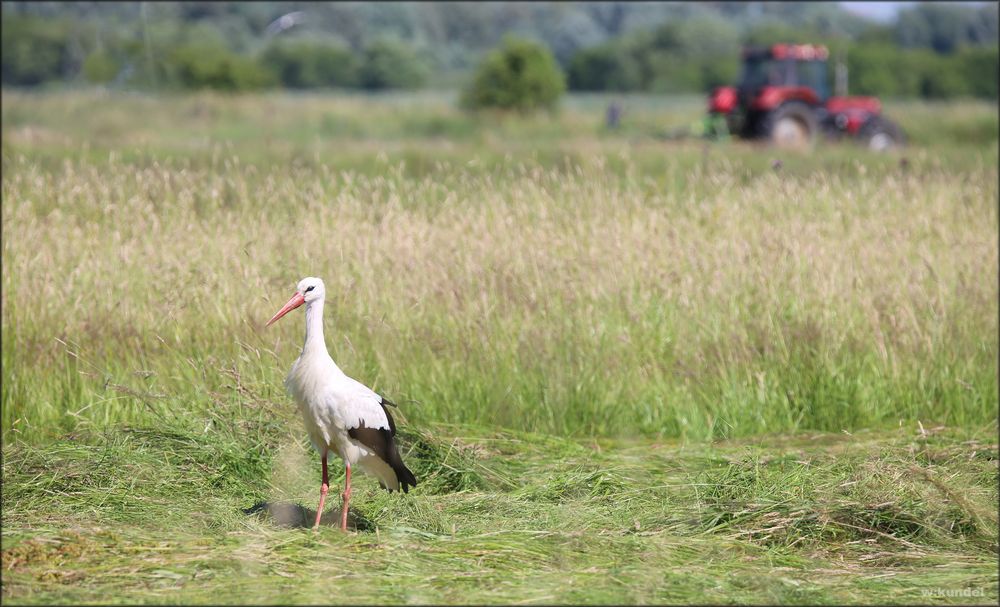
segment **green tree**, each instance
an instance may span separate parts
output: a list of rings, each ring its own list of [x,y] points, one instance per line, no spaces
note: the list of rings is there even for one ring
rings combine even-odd
[[[340,87],[348,88],[357,86],[359,82],[358,60],[350,50],[340,46],[305,40],[292,40],[274,43],[263,52],[260,58],[261,64],[272,71],[284,86],[294,88]]]
[[[968,83],[959,68],[959,62],[956,57],[942,55],[923,49],[911,52],[913,56],[919,57],[918,63],[920,72],[920,83],[919,92],[922,97],[932,99],[943,99],[969,95]]]
[[[4,84],[32,86],[64,77],[69,58],[67,29],[64,22],[40,19],[35,17],[4,14],[0,31],[0,78]]]
[[[990,47],[971,47],[961,49],[956,56],[960,72],[966,83],[968,90],[972,95],[983,98],[994,99],[998,98],[998,74],[1000,74],[1000,55],[997,45]]]
[[[863,44],[852,47],[848,54],[851,93],[856,94],[875,95],[893,97],[917,97],[941,99],[972,95],[994,99],[997,94],[998,48],[981,47],[965,48],[954,54],[948,55],[939,54],[929,49],[908,49],[882,44]]]
[[[88,55],[84,61],[83,66],[83,73],[88,82],[96,84],[105,84],[112,81],[118,75],[120,68],[119,63],[107,51],[101,50],[95,50]]]
[[[734,52],[731,56],[725,57],[713,57],[707,58],[701,61],[699,66],[700,74],[700,85],[701,89],[707,91],[719,86],[734,84],[738,78],[739,72],[739,54]]]
[[[895,27],[897,41],[905,47],[931,48],[939,53],[952,53],[964,45],[989,45],[997,43],[997,6],[993,3],[980,7],[958,5],[947,3],[921,2],[900,11]]]
[[[849,90],[850,94],[885,96],[889,97],[914,96],[918,94],[919,84],[919,74],[911,71],[903,71],[904,66],[899,49],[889,44],[868,44],[852,47],[847,54],[847,62],[849,78]]]
[[[638,89],[665,92],[700,92],[719,85],[731,83],[736,79],[739,65],[739,35],[734,27],[719,19],[701,16],[682,23],[671,22],[651,30],[632,35],[594,49],[588,49],[577,54],[570,66],[570,86],[575,89],[597,90],[612,89],[621,90]]]
[[[565,78],[550,51],[542,45],[532,41],[509,37],[504,40],[502,47],[488,54],[479,66],[469,86],[463,91],[462,105],[469,109],[492,108],[529,112],[540,109],[553,110],[565,89]]]
[[[893,28],[887,25],[872,25],[862,32],[854,41],[858,44],[875,44],[890,45],[895,44],[895,34]]]
[[[427,79],[427,70],[424,64],[416,55],[413,49],[399,41],[388,39],[379,39],[371,44],[365,49],[360,70],[360,85],[368,90],[391,89],[410,89],[419,88]]]
[[[251,59],[237,55],[219,46],[208,43],[190,43],[174,48],[167,61],[167,71],[173,81],[185,88],[197,89],[206,88],[233,91],[260,89],[274,84],[275,79],[273,75]]]
[[[822,37],[820,33],[808,27],[796,27],[780,22],[770,21],[754,27],[748,31],[744,38],[745,45],[769,45],[779,43],[801,44],[812,43],[818,43]]]
[[[640,72],[634,58],[621,45],[605,44],[580,51],[571,59],[568,71],[568,85],[571,90],[600,91],[629,91],[639,89],[642,85]]]

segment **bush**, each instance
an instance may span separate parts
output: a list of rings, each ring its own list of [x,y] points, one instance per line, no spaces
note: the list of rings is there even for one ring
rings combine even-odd
[[[237,55],[216,45],[193,43],[174,48],[167,61],[167,71],[175,82],[186,88],[197,89],[206,88],[233,91],[260,89],[275,84],[275,76],[251,59]]]
[[[90,53],[83,62],[83,73],[88,82],[96,84],[105,84],[114,80],[119,72],[119,64],[110,54],[102,50],[98,50]]]
[[[427,79],[427,70],[422,61],[417,58],[413,49],[398,41],[383,39],[374,42],[365,49],[360,74],[360,85],[368,90],[391,89],[410,89],[419,88]]]
[[[344,47],[301,40],[280,42],[273,44],[265,50],[260,59],[261,64],[274,73],[283,86],[294,88],[342,87],[346,88],[355,87],[359,84],[359,69],[358,60],[352,52]]]
[[[487,108],[509,109],[525,112],[541,109],[554,109],[565,88],[564,76],[551,53],[539,43],[507,37],[501,48],[490,53],[479,66],[469,87],[462,94],[462,106],[472,109]]]

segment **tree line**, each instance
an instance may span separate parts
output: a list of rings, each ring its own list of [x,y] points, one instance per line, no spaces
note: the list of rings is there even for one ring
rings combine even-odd
[[[122,84],[144,88],[214,89],[233,91],[253,90],[279,86],[298,89],[317,88],[415,88],[424,85],[428,68],[405,43],[389,38],[374,40],[357,52],[337,43],[305,38],[288,38],[274,41],[260,52],[253,54],[239,53],[228,47],[223,38],[213,32],[182,32],[168,45],[159,44],[155,51],[141,39],[104,39],[84,53],[72,51],[81,43],[74,36],[70,23],[29,16],[4,17],[2,28],[2,82],[7,85],[34,86],[51,82],[84,81],[94,84]]]
[[[933,99],[970,96],[995,99],[998,94],[999,53],[997,43],[949,45],[946,51],[937,51],[931,46],[904,46],[895,41],[889,28],[874,28],[853,40],[828,35],[814,28],[774,25],[753,29],[741,37],[713,22],[696,22],[686,24],[666,24],[653,30],[619,38],[575,54],[568,67],[568,86],[572,90],[674,92],[703,91],[738,80],[741,46],[781,43],[802,43],[823,44],[830,49],[832,61],[844,61],[848,67],[850,94],[896,97],[919,97]]]
[[[136,88],[214,89],[236,91],[280,87],[297,89],[334,88],[375,90],[396,88],[451,87],[474,81],[473,69],[492,60],[506,32],[537,43],[552,55],[557,72],[571,90],[597,91],[699,92],[737,80],[741,45],[780,42],[824,43],[849,64],[851,94],[936,98],[966,96],[997,97],[997,4],[974,6],[921,3],[902,10],[893,23],[881,25],[858,18],[833,3],[709,3],[689,4],[601,2],[585,3],[329,3],[36,3],[3,3],[2,84],[22,86],[82,82]]]

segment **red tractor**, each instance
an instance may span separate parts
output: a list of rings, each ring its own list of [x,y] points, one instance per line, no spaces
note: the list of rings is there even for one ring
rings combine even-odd
[[[881,115],[881,102],[875,97],[831,96],[827,67],[828,51],[824,46],[776,44],[769,47],[752,47],[744,50],[742,75],[738,87],[719,87],[710,94],[709,109],[713,121],[724,120],[729,132],[745,138],[764,138],[779,146],[804,146],[812,144],[821,133],[831,138],[852,137],[875,151],[902,146],[905,137],[897,125]]]

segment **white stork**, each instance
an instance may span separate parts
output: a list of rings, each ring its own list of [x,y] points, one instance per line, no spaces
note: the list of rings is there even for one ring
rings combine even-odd
[[[412,472],[404,465],[393,438],[396,433],[395,423],[385,405],[396,406],[359,382],[345,375],[328,354],[323,333],[324,282],[318,278],[308,277],[298,282],[296,294],[267,322],[267,327],[292,310],[304,304],[306,325],[305,340],[300,356],[293,364],[285,381],[286,387],[298,405],[312,444],[321,455],[322,467],[321,495],[314,528],[318,527],[328,489],[327,455],[331,450],[345,461],[346,473],[341,523],[341,529],[346,530],[352,465],[357,465],[361,471],[375,476],[382,487],[390,491],[401,489],[405,492],[417,482]]]

